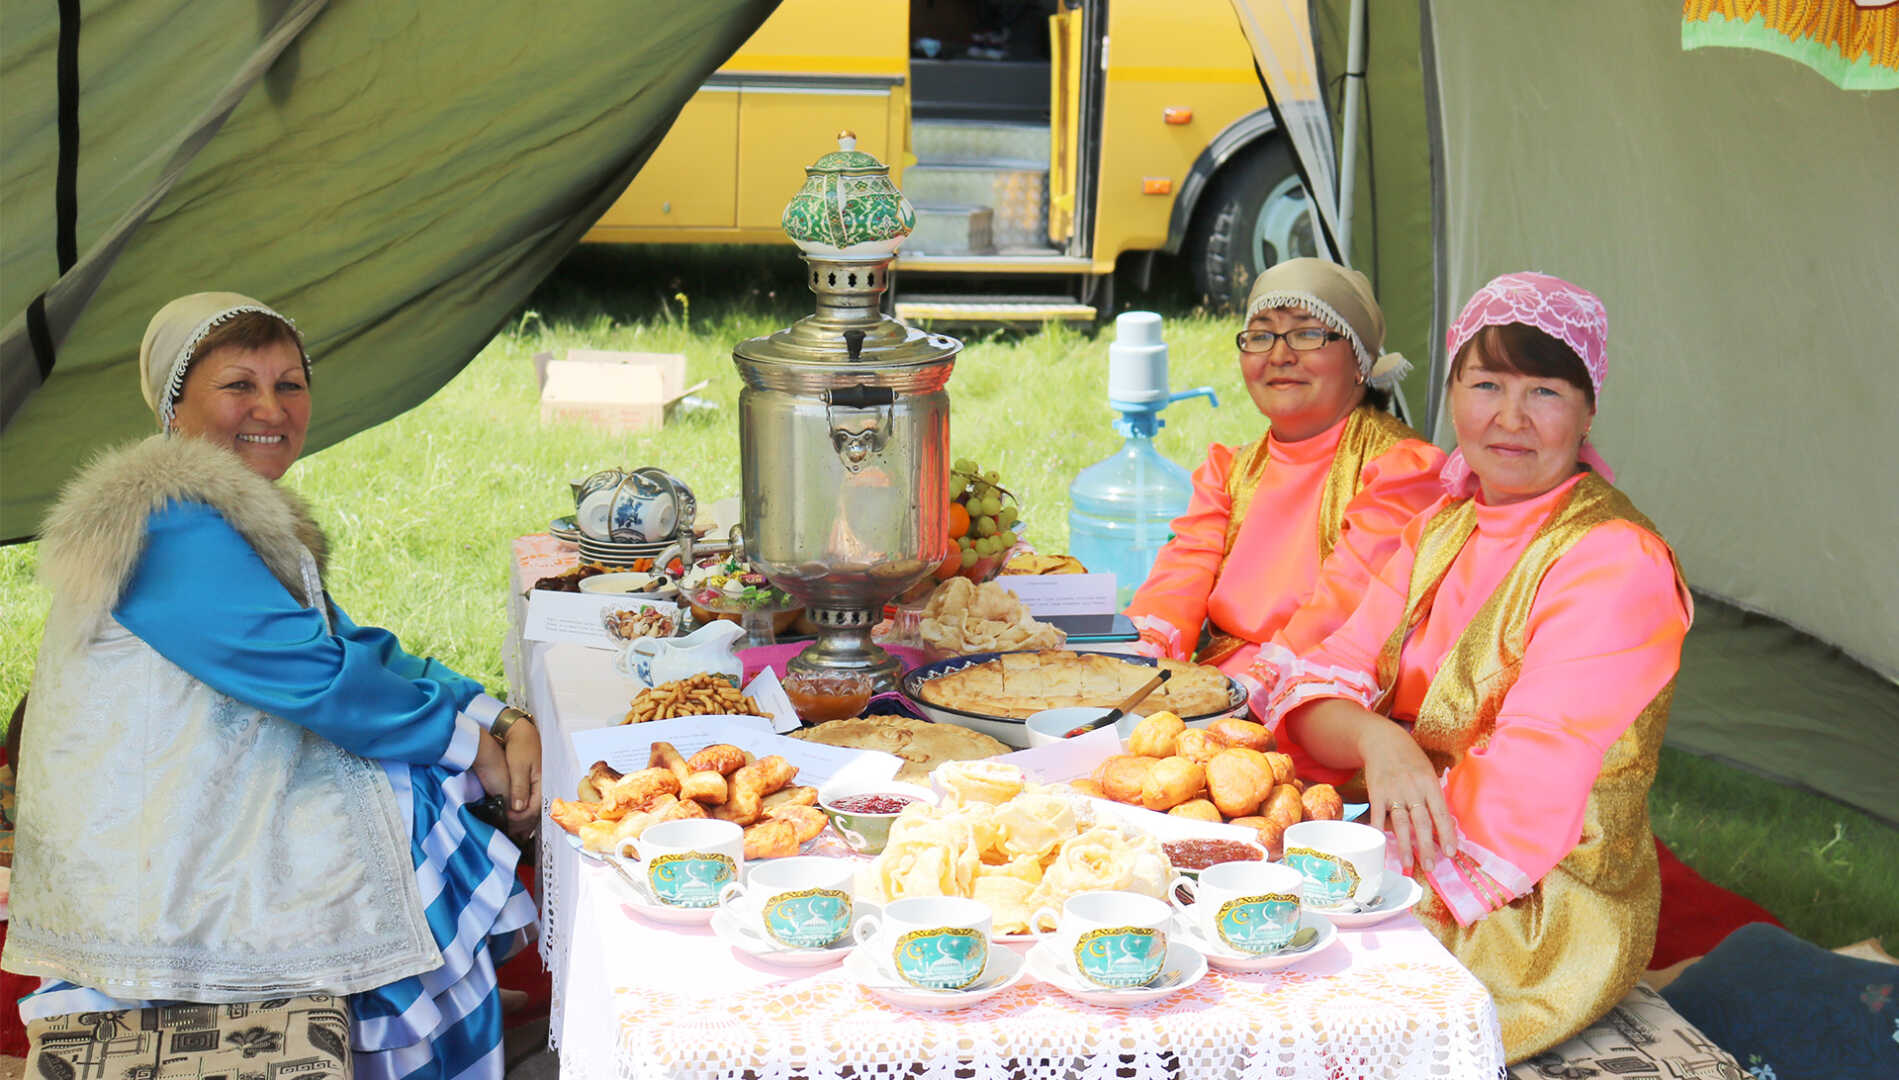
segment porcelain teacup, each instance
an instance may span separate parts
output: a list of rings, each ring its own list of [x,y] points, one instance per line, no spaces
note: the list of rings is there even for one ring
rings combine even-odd
[[[1197,880],[1184,886],[1194,897],[1194,903],[1181,909],[1198,933],[1208,941],[1220,943],[1235,951],[1258,956],[1285,947],[1300,926],[1303,874],[1287,865],[1253,861],[1220,863],[1202,870]]]
[[[882,974],[920,988],[939,990],[963,989],[979,981],[987,963],[992,919],[988,905],[961,897],[909,897],[886,904],[880,913],[867,914],[853,929],[854,940],[869,950],[870,958]]]
[[[623,842],[618,854],[637,859],[638,873],[655,903],[679,908],[709,908],[718,904],[723,888],[739,880],[743,867],[743,830],[733,822],[701,818],[664,822],[650,826],[637,839]]]
[[[720,891],[719,901],[743,929],[753,931],[781,945],[799,949],[824,949],[837,944],[851,929],[853,910],[851,886],[855,866],[848,860],[818,856],[795,856],[756,864],[743,882],[731,882]]]
[[[1089,983],[1110,988],[1138,987],[1154,980],[1162,971],[1169,947],[1165,928],[1174,912],[1163,900],[1137,893],[1121,891],[1093,891],[1073,895],[1063,905],[1060,915],[1049,909],[1041,909],[1029,920],[1032,928],[1053,920],[1057,928],[1051,932],[1036,931],[1037,937],[1053,942],[1059,963]]]
[[[1379,894],[1385,879],[1385,834],[1380,830],[1361,823],[1325,820],[1301,822],[1288,827],[1283,836],[1283,863],[1298,870],[1304,876],[1303,897],[1305,906],[1319,910],[1339,910],[1353,903],[1370,904]]]

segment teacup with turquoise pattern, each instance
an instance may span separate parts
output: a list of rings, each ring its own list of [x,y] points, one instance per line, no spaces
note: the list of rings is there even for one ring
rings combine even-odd
[[[1181,909],[1201,937],[1243,954],[1261,955],[1279,950],[1289,942],[1300,926],[1302,874],[1290,866],[1263,862],[1230,862],[1213,865],[1200,872],[1198,879],[1187,886],[1195,900]]]
[[[1064,903],[1059,914],[1049,909],[1039,909],[1029,921],[1039,938],[1054,943],[1057,963],[1065,970],[1095,986],[1119,989],[1142,986],[1160,976],[1168,953],[1167,925],[1173,916],[1173,909],[1163,900],[1133,892],[1104,890],[1075,894]],[[1053,932],[1043,932],[1038,928],[1051,922],[1056,926]]]
[[[838,944],[850,931],[853,917],[852,880],[855,868],[850,860],[818,856],[794,856],[754,864],[742,882],[729,883],[720,893],[719,904],[732,914],[741,929],[763,937],[779,945],[795,949],[824,949]]]
[[[739,880],[743,867],[743,830],[733,822],[709,819],[689,819],[658,823],[646,829],[637,840],[624,843],[618,854],[635,858],[640,872],[635,876],[644,881],[653,901],[664,906],[686,908],[710,908],[716,905],[724,887]]]
[[[856,942],[867,951],[878,972],[903,983],[929,990],[964,990],[979,981],[987,965],[992,919],[988,905],[961,897],[910,897],[891,902],[879,912],[864,916],[853,930]]]

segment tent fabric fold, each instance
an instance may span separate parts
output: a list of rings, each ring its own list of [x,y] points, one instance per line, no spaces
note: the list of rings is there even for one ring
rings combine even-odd
[[[308,447],[312,452],[417,405],[456,373],[634,177],[694,90],[771,14],[777,0],[714,0],[568,5],[552,20],[533,7],[482,0],[454,5],[338,0],[142,0],[79,7],[77,135],[71,218],[77,261],[62,275],[55,204],[60,164],[60,4],[10,6],[0,50],[1,231],[0,330],[0,538],[28,539],[63,481],[90,452],[152,430],[133,372],[139,338],[151,313],[177,294],[217,288],[253,294],[296,318],[309,343],[321,396]],[[42,326],[56,359],[42,386],[32,336]],[[44,324],[31,326],[27,309],[44,295]]]

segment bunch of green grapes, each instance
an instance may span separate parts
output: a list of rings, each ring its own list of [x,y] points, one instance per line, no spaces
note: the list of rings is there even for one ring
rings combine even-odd
[[[982,559],[1008,551],[1019,539],[1014,527],[1018,520],[1018,510],[1014,503],[1014,496],[999,486],[999,474],[994,471],[983,472],[970,459],[960,459],[953,464],[950,476],[951,501],[965,511],[964,517],[952,513],[951,536],[959,546],[962,569],[972,568]]]

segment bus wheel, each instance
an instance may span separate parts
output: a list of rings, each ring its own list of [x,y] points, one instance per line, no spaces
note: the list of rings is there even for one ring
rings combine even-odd
[[[1199,295],[1216,310],[1240,311],[1258,273],[1281,260],[1318,254],[1308,200],[1285,143],[1275,140],[1251,147],[1219,173],[1200,206],[1186,248]]]

